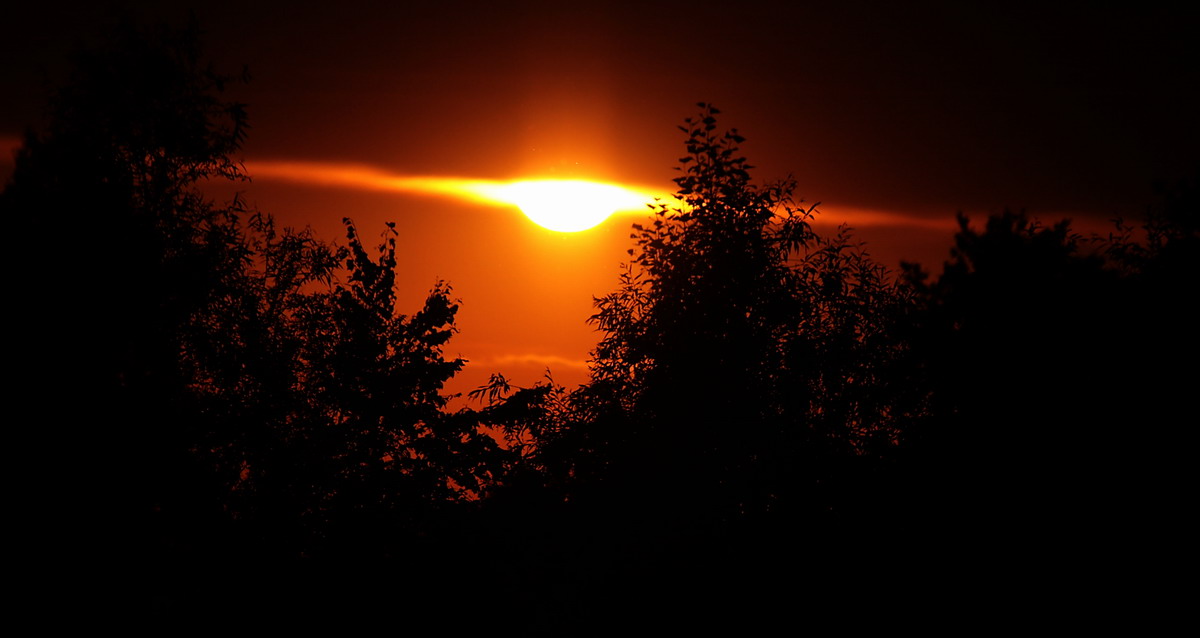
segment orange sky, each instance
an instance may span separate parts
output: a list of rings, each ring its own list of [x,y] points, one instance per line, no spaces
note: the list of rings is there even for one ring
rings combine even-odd
[[[194,4],[212,58],[222,70],[249,66],[252,82],[232,88],[230,97],[247,102],[252,126],[243,159],[255,181],[238,186],[248,201],[288,224],[311,225],[326,239],[342,239],[341,217],[353,217],[367,239],[394,220],[400,233],[400,312],[413,313],[436,280],[447,279],[462,302],[457,335],[447,349],[472,361],[454,389],[465,392],[498,370],[527,385],[549,367],[558,381],[572,385],[585,379],[584,361],[597,336],[586,323],[594,298],[612,290],[629,246],[630,215],[615,216],[591,231],[569,235],[539,229],[516,210],[457,198],[426,188],[377,188],[368,181],[285,179],[264,169],[284,163],[321,168],[327,174],[364,168],[385,181],[437,177],[500,181],[532,177],[583,178],[669,193],[683,144],[677,126],[702,100],[716,104],[748,140],[743,147],[760,181],[796,177],[799,197],[822,203],[826,223],[851,222],[872,254],[891,267],[908,258],[935,268],[948,253],[956,210],[981,215],[1014,206],[1051,221],[1067,215],[1093,226],[1116,214],[1131,216],[1153,199],[1152,181],[1196,174],[1197,69],[1182,62],[1195,47],[1194,20],[1145,3],[1130,11],[950,2],[816,4],[769,2],[564,3],[533,0],[432,4],[210,2]],[[0,39],[0,144],[9,149],[26,126],[38,124],[46,89],[62,81],[72,46],[93,40],[110,14],[89,2],[17,6],[9,17],[20,28]],[[136,15],[178,19],[189,7],[117,0]],[[12,169],[9,152],[0,161],[0,179]]]
[[[237,186],[252,203],[271,211],[270,201],[289,201],[289,212],[279,217],[286,223],[313,224],[324,238],[341,237],[340,218],[327,211],[349,210],[366,238],[383,231],[383,221],[397,221],[403,248],[399,271],[401,312],[413,313],[434,281],[448,280],[463,303],[457,320],[460,333],[451,343],[447,354],[467,358],[471,363],[453,386],[462,393],[483,383],[491,373],[500,371],[520,385],[538,381],[548,368],[557,382],[572,385],[586,381],[588,354],[598,337],[585,320],[593,313],[592,300],[614,288],[620,264],[629,257],[631,224],[646,218],[648,213],[619,212],[593,229],[572,233],[553,232],[536,225],[515,208],[475,201],[452,192],[453,179],[395,175],[360,165],[260,161],[246,165],[254,183]],[[953,219],[928,219],[893,212],[833,209],[823,230],[837,220],[863,227],[865,237],[883,238],[899,233],[936,248],[938,256],[948,248],[953,229]],[[219,198],[231,195],[226,188],[213,191]],[[883,256],[899,258],[883,249]]]

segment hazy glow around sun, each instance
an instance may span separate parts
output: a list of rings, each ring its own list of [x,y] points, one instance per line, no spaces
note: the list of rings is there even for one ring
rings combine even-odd
[[[595,227],[617,212],[646,212],[646,206],[654,201],[658,196],[613,184],[577,179],[533,179],[508,182],[447,177],[421,177],[390,174],[376,168],[358,165],[305,162],[265,161],[254,163],[250,171],[257,176],[314,184],[428,194],[459,198],[490,205],[516,206],[531,220],[547,229],[560,232],[578,232]]]
[[[617,185],[580,180],[565,180],[543,179],[513,182],[488,188],[487,196],[518,206],[532,221],[545,228],[560,232],[576,232],[589,229],[600,224],[615,212],[627,210],[643,210],[651,198]]]

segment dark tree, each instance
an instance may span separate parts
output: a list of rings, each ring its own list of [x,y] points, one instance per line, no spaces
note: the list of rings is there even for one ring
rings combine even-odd
[[[849,501],[840,494],[867,459],[879,459],[895,446],[906,419],[921,408],[920,397],[907,397],[898,365],[903,349],[890,331],[906,308],[907,294],[843,232],[822,238],[809,226],[817,206],[801,207],[792,198],[793,183],[754,186],[736,131],[718,132],[715,109],[702,103],[700,116],[685,121],[686,146],[675,202],[658,204],[651,224],[635,227],[636,248],[617,291],[597,300],[597,314],[591,319],[604,335],[593,354],[591,384],[573,398],[581,424],[568,433],[583,450],[576,469],[620,484],[661,514],[683,521],[699,518],[717,522],[843,507]]]
[[[479,419],[469,412],[448,414],[442,386],[464,363],[443,357],[441,348],[453,334],[456,307],[445,284],[436,285],[420,311],[411,317],[396,314],[395,281],[397,263],[394,225],[389,224],[376,259],[367,254],[355,226],[346,219],[348,248],[328,249],[306,235],[287,232],[278,237],[268,218],[252,217],[255,264],[239,291],[193,317],[193,326],[204,335],[183,356],[208,429],[197,453],[218,469],[227,492],[227,508],[279,543],[288,537],[307,552],[383,552],[434,514],[438,506],[482,497],[502,473],[507,454],[479,429]]]
[[[82,523],[61,526],[71,542],[154,571],[186,562],[207,570],[209,558],[394,553],[458,504],[470,506],[498,482],[513,456],[480,430],[481,417],[473,412],[448,413],[443,385],[464,363],[442,356],[458,310],[447,285],[438,282],[420,310],[411,316],[396,315],[396,230],[390,225],[376,256],[369,253],[349,220],[346,248],[324,244],[307,231],[279,230],[269,216],[245,209],[239,200],[217,205],[201,191],[204,180],[246,180],[236,159],[247,129],[245,109],[220,97],[227,80],[203,65],[195,29],[139,29],[128,25],[107,48],[80,54],[76,72],[54,97],[46,130],[29,133],[0,201],[4,216],[37,237],[50,227],[65,229],[53,243],[23,242],[16,256],[30,268],[31,291],[46,300],[36,335],[42,335],[43,390],[55,440],[37,440],[34,449],[51,451],[36,466],[72,468],[49,481],[62,496],[50,502]],[[68,441],[69,462],[63,463],[58,438]]]
[[[28,294],[43,302],[30,306],[41,349],[34,365],[44,403],[43,417],[56,425],[53,432],[72,443],[65,452],[72,461],[47,463],[62,480],[59,506],[90,522],[70,527],[75,544],[108,530],[134,544],[153,544],[144,536],[176,513],[220,510],[190,451],[200,430],[181,361],[194,314],[240,286],[246,253],[236,226],[240,205],[218,206],[205,199],[197,186],[205,179],[243,179],[233,155],[245,137],[246,119],[242,106],[219,98],[226,80],[201,64],[194,30],[142,30],[126,27],[109,48],[77,54],[75,71],[64,88],[52,97],[47,127],[27,134],[11,180],[0,197],[0,213],[27,237],[14,251],[27,274]],[[185,523],[202,535],[205,525]]]
[[[441,349],[454,333],[454,318],[458,308],[444,282],[434,286],[422,309],[410,317],[396,314],[395,275],[397,266],[394,225],[390,225],[376,261],[363,248],[355,227],[347,220],[349,255],[347,262],[348,283],[337,285],[314,317],[309,317],[296,378],[297,391],[308,407],[305,418],[285,429],[292,438],[297,424],[303,432],[302,457],[325,462],[324,477],[311,477],[310,514],[343,530],[346,540],[367,533],[408,533],[440,505],[471,501],[485,496],[502,475],[509,455],[480,429],[480,419],[470,411],[449,414],[443,384],[463,367],[462,359],[445,359]]]
[[[923,289],[931,304],[921,351],[932,358],[929,368],[935,389],[937,420],[930,422],[929,442],[942,447],[938,455],[946,464],[931,481],[939,488],[953,492],[945,504],[951,517],[998,516],[1010,522],[1015,513],[1061,502],[1054,477],[1068,470],[1073,445],[1090,441],[1080,430],[1083,410],[1092,410],[1090,401],[1077,405],[1071,397],[1094,388],[1101,351],[1095,348],[1090,328],[1113,300],[1104,294],[1111,283],[1098,258],[1079,251],[1084,239],[1072,233],[1067,221],[1047,228],[1021,214],[1008,213],[990,218],[983,233],[970,228],[962,215],[952,257],[935,283]]]
[[[1152,214],[1140,238],[1120,223],[1109,237],[1089,241],[1071,231],[1067,220],[1047,227],[1019,212],[990,216],[982,230],[971,228],[965,216],[944,273],[931,284],[918,284],[922,301],[914,343],[933,394],[930,418],[913,430],[907,449],[911,492],[924,501],[913,514],[952,532],[946,546],[970,550],[965,556],[1012,566],[1051,561],[1074,577],[1098,569],[1094,552],[1099,548],[1149,542],[1146,532],[1162,540],[1170,537],[1183,465],[1178,448],[1163,443],[1177,434],[1178,415],[1193,410],[1182,400],[1195,376],[1179,375],[1181,363],[1196,356],[1195,308],[1180,295],[1197,272],[1196,230],[1182,222],[1195,214],[1176,208],[1171,215]]]

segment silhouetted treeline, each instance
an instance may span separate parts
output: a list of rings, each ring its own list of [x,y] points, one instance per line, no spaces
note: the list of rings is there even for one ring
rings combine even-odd
[[[48,128],[28,134],[0,203],[0,213],[27,233],[15,255],[29,268],[30,293],[48,298],[38,331],[45,356],[30,368],[45,380],[42,415],[74,448],[69,468],[48,481],[70,514],[57,531],[64,541],[98,554],[117,551],[148,582],[168,582],[188,593],[139,592],[165,612],[221,605],[214,597],[189,600],[222,564],[295,564],[298,559],[406,570],[395,582],[284,588],[301,601],[387,600],[383,591],[451,611],[467,603],[442,592],[475,580],[543,601],[534,628],[555,626],[663,583],[670,604],[747,604],[782,592],[736,588],[777,568],[827,575],[913,561],[1064,561],[1079,571],[1100,543],[1171,535],[1183,504],[1197,352],[1195,286],[1200,271],[1195,183],[1179,186],[1137,229],[1119,222],[1107,238],[1081,238],[1066,221],[1047,227],[1019,212],[994,216],[978,231],[963,217],[949,260],[936,278],[914,264],[895,274],[872,260],[846,229],[824,237],[810,226],[818,210],[793,198],[794,184],[754,185],[736,131],[723,132],[710,105],[686,121],[677,196],[639,227],[616,290],[598,300],[592,322],[600,332],[588,384],[572,392],[549,383],[521,390],[499,376],[473,394],[483,405],[451,413],[443,386],[464,364],[443,356],[458,306],[440,281],[415,315],[397,315],[394,274],[402,264],[391,223],[373,254],[348,218],[345,246],[276,226],[269,215],[204,198],[201,180],[246,178],[235,159],[247,132],[245,108],[220,98],[226,79],[203,66],[193,30],[127,30],[109,49],[81,54],[76,73],[52,101]],[[228,604],[250,610],[273,594],[249,593]],[[37,466],[52,469],[59,453],[43,452]],[[50,224],[64,231],[48,247],[42,239]],[[54,450],[50,438],[33,437],[37,449]]]

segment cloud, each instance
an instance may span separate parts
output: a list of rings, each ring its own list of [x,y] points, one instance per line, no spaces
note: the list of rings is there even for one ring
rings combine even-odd
[[[399,175],[363,164],[268,160],[247,163],[247,172],[255,179],[284,181],[306,185],[448,197],[491,206],[516,206],[514,182],[454,177],[412,176]],[[858,228],[873,226],[913,227],[948,232],[957,226],[952,216],[932,217],[889,211],[833,206],[820,206],[814,223],[821,225],[835,225],[845,223]],[[619,186],[649,203],[656,197],[669,202],[673,198],[666,193],[655,194],[645,188]],[[646,215],[647,211],[636,205],[619,209],[617,213]]]
[[[949,231],[957,228],[957,222],[953,216],[929,217],[898,212],[831,206],[820,206],[814,223],[821,225],[836,225],[845,223],[852,227],[884,226],[913,227],[939,231]]]
[[[543,368],[559,366],[570,368],[576,370],[587,370],[588,361],[555,355],[535,354],[511,354],[484,358],[475,357],[471,359],[471,363],[489,366],[526,365]]]
[[[0,164],[12,164],[15,152],[22,146],[23,141],[19,136],[5,135],[0,135]]]
[[[310,185],[430,195],[455,198],[493,206],[513,206],[528,199],[527,191],[533,183],[546,181],[561,184],[563,180],[503,181],[454,177],[408,176],[393,174],[368,165],[295,161],[257,161],[247,164],[247,171],[252,178],[285,181]],[[592,195],[597,187],[622,190],[647,202],[654,198],[638,189],[583,180],[570,180],[571,183],[588,185],[593,189],[587,192]]]
[[[278,180],[311,185],[381,191],[386,191],[454,197],[494,205],[507,204],[494,200],[486,195],[489,189],[504,184],[496,181],[447,177],[419,177],[395,175],[370,166],[355,164],[307,162],[299,161],[260,161],[247,164],[247,172],[255,179]]]

